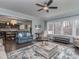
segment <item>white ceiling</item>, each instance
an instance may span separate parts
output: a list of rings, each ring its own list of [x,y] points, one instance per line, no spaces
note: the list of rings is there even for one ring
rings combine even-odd
[[[49,1],[47,0],[0,0],[0,8],[3,8],[11,10],[17,12],[24,13],[24,14],[32,16],[41,18],[42,19],[47,19],[45,20],[50,19],[51,19],[55,17],[56,16],[64,14],[65,16],[65,12],[67,16],[67,12],[69,15],[69,12],[74,12],[78,10],[79,10],[79,0],[54,0],[54,3],[50,6],[58,6],[58,9],[56,10],[51,10],[49,11],[51,12],[47,13],[44,11],[38,12],[37,10],[41,7],[39,7],[34,4],[39,3],[44,3],[45,1]]]

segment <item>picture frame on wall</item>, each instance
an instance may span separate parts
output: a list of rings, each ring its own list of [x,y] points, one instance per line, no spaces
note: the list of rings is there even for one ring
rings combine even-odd
[[[41,25],[35,25],[35,28],[41,28]]]

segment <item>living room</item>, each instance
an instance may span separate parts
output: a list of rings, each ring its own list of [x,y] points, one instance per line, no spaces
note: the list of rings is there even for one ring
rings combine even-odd
[[[79,19],[79,1],[77,0],[59,0],[5,0],[0,0],[0,59],[79,59]]]

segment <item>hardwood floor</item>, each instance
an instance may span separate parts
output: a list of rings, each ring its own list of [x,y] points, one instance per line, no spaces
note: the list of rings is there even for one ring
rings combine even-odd
[[[26,47],[33,44],[34,43],[30,42],[23,44],[15,44],[17,43],[13,40],[6,40],[4,46],[5,46],[5,50],[6,52],[10,52],[21,48]]]

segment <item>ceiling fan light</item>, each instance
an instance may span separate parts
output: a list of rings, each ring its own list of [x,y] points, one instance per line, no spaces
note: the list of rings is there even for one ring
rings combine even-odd
[[[48,7],[44,7],[44,10],[48,10]]]

